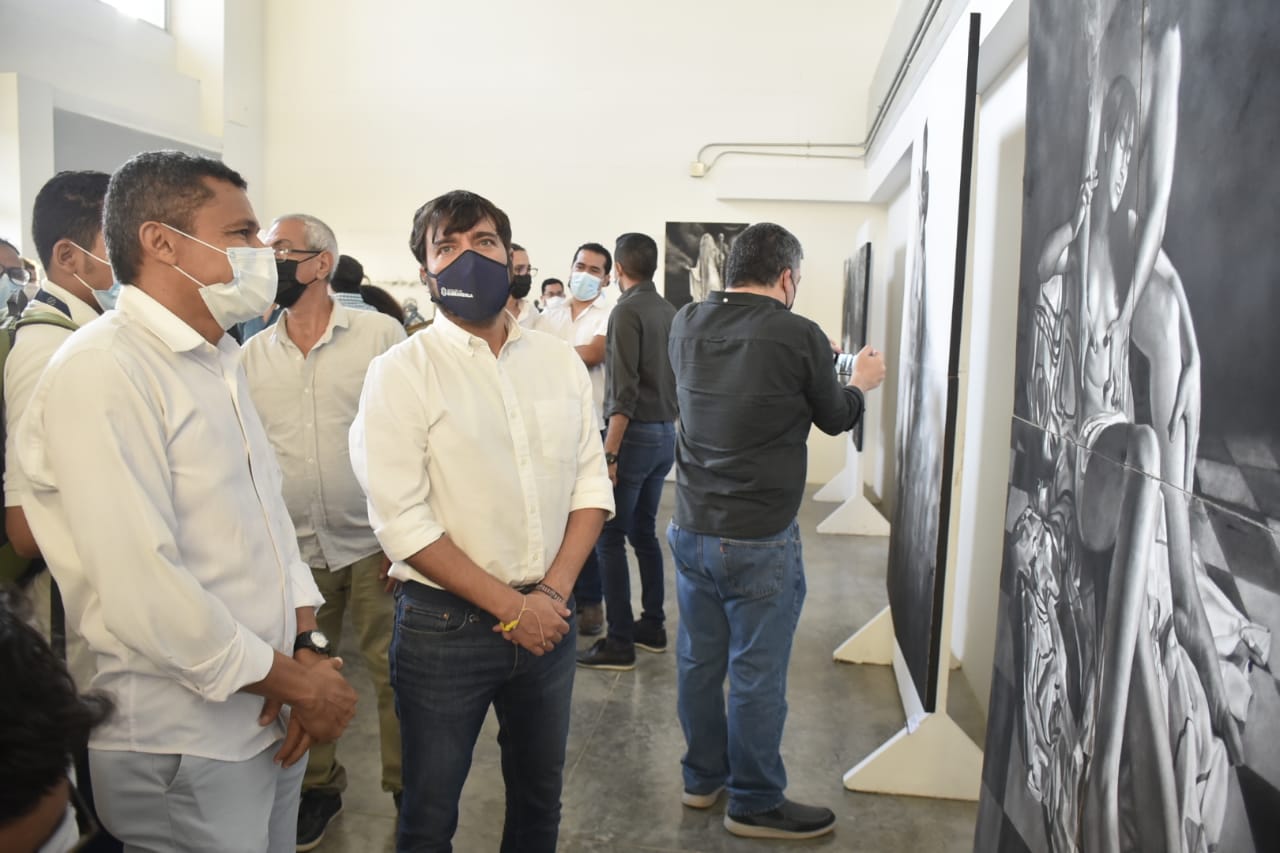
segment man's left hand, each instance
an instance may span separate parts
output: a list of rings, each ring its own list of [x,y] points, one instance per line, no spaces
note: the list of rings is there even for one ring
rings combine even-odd
[[[384,582],[384,591],[389,593],[393,591],[397,582],[396,579],[389,576],[389,572],[392,562],[385,552],[382,556],[382,563],[379,572],[379,579]]]
[[[608,465],[607,468],[608,476],[612,485],[616,488],[618,484],[617,471],[617,462]]]

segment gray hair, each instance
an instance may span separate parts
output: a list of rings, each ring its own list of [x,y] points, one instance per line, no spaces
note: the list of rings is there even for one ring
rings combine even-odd
[[[754,285],[770,286],[779,278],[785,269],[791,269],[794,275],[803,256],[801,244],[793,234],[781,226],[768,222],[751,225],[734,240],[727,259],[724,280],[727,287],[734,288]]]
[[[331,257],[331,266],[326,280],[330,281],[337,266],[340,255],[337,239],[332,229],[324,222],[316,217],[307,214],[295,213],[277,217],[274,221],[273,225],[289,220],[293,220],[302,223],[306,242],[306,248],[315,249],[329,253]]]

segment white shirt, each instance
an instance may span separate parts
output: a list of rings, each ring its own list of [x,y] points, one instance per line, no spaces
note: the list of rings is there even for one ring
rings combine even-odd
[[[603,294],[588,305],[574,318],[572,314],[573,299],[542,313],[534,324],[535,329],[552,334],[575,347],[591,344],[597,336],[606,337],[609,317],[613,306],[605,301]],[[604,427],[603,406],[605,387],[605,366],[604,361],[587,369],[591,383],[598,431]]]
[[[251,400],[235,342],[227,335],[215,346],[141,290],[124,286],[117,309],[76,332],[57,352],[39,382],[18,432],[17,454],[30,486],[22,506],[64,599],[67,616],[98,657],[93,686],[113,694],[118,712],[90,737],[96,749],[188,754],[229,761],[250,759],[284,735],[282,723],[259,727],[262,697],[236,691],[267,676],[276,650],[291,656],[297,629],[294,608],[324,603],[307,567],[299,558],[293,527],[282,498],[279,468]]]
[[[519,310],[519,314],[513,314],[519,324],[526,328],[535,328],[535,324],[539,317],[539,313],[532,300],[526,297],[520,300],[518,304]]]
[[[284,474],[284,498],[296,530],[301,558],[312,567],[338,570],[378,551],[378,542],[369,524],[365,496],[353,474],[348,447],[348,432],[356,414],[368,364],[376,357],[407,337],[403,327],[392,318],[376,312],[350,311],[334,302],[325,331],[305,357],[287,333],[289,311],[275,324],[252,337],[243,347],[243,363],[251,394]]]
[[[5,472],[4,477],[5,507],[20,506],[27,486],[16,456],[15,446],[19,419],[26,410],[39,378],[55,352],[73,334],[70,330],[51,324],[26,325],[15,336],[13,346],[4,363]],[[100,316],[95,310],[50,280],[46,280],[43,289],[66,306],[67,312],[40,301],[32,300],[24,311],[24,315],[43,313],[67,317],[78,326],[83,326]]]
[[[434,585],[403,561],[448,533],[456,545],[484,570],[505,583],[518,586],[541,581],[561,546],[569,514],[583,508],[602,508],[613,514],[614,500],[592,407],[590,382],[578,354],[554,338],[507,321],[508,338],[497,358],[483,340],[466,332],[440,313],[431,326],[372,361],[350,439],[353,468],[368,497],[369,515],[385,553],[393,560],[392,577]]]

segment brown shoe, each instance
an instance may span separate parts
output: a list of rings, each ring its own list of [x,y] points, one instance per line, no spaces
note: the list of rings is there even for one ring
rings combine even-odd
[[[578,610],[579,618],[579,635],[591,637],[602,633],[604,621],[604,609],[602,603],[583,604]]]

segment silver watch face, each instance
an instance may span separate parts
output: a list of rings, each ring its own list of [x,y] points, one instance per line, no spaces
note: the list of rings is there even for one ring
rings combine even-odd
[[[316,630],[312,630],[309,635],[310,642],[318,649],[326,652],[330,650],[330,642],[328,637],[322,631]]]

